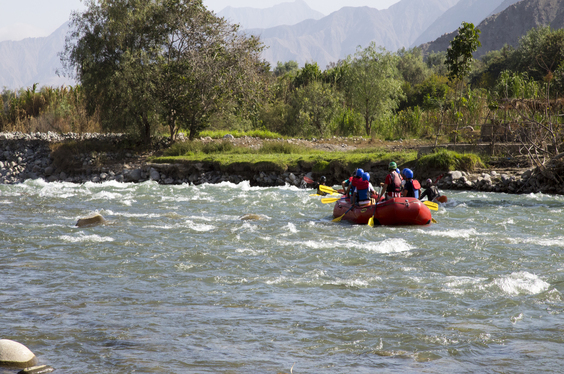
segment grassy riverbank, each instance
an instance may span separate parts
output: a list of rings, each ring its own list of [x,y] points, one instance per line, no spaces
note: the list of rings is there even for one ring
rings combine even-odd
[[[287,143],[283,141],[275,142],[265,142],[258,146],[237,146],[228,141],[203,143],[199,142],[189,142],[177,143],[165,151],[163,156],[149,158],[152,163],[190,163],[199,162],[216,164],[221,171],[237,170],[243,168],[259,171],[273,171],[278,172],[297,169],[323,173],[331,172],[337,168],[343,170],[353,170],[357,167],[369,168],[370,165],[386,165],[391,161],[395,161],[398,165],[406,167],[445,170],[461,170],[470,171],[477,167],[485,167],[479,155],[464,154],[443,150],[417,159],[417,148],[408,148],[391,151],[383,147],[360,147],[346,151],[312,148],[297,144]]]

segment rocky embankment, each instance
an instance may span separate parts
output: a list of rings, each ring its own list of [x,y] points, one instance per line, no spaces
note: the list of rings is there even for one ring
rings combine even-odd
[[[101,141],[106,143],[116,143],[127,140],[125,135],[113,134],[74,134],[36,133],[32,134],[14,133],[0,133],[0,184],[21,183],[28,179],[43,179],[49,182],[69,182],[76,183],[112,181],[137,183],[152,180],[162,184],[195,184],[228,182],[237,183],[247,180],[254,186],[274,186],[287,184],[306,188],[303,179],[304,175],[315,179],[320,176],[306,167],[298,167],[292,170],[257,170],[252,168],[222,171],[216,165],[202,163],[166,164],[152,164],[146,162],[146,155],[140,155],[132,151],[107,151],[101,152],[87,151],[70,154],[63,158],[54,156],[53,145],[63,142]],[[564,184],[560,182],[560,175],[564,175],[564,162],[562,157],[557,157],[544,168],[504,170],[489,169],[474,173],[459,171],[446,172],[438,182],[439,187],[445,189],[475,190],[494,192],[521,193],[541,192],[555,194],[564,194]],[[341,180],[347,177],[350,171],[340,168],[324,174],[330,184],[339,184]],[[385,177],[385,164],[363,165],[373,176],[376,183]],[[440,170],[428,175],[421,171],[416,177],[421,181],[427,178],[435,179],[441,174]],[[260,146],[258,139],[241,140]]]

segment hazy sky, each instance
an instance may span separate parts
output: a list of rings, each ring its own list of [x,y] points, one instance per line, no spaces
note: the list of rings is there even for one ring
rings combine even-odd
[[[20,40],[26,37],[37,37],[49,35],[69,19],[72,10],[85,10],[84,2],[80,0],[0,0],[0,41],[7,40]],[[384,9],[400,0],[305,0],[310,7],[326,15],[345,6],[368,6],[380,9]],[[218,12],[227,6],[265,8],[284,2],[289,2],[293,0],[204,0],[205,4],[211,9]]]

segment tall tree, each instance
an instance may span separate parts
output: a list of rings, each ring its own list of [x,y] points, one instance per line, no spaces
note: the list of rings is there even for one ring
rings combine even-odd
[[[187,129],[192,139],[208,125],[211,114],[226,108],[242,108],[248,104],[256,105],[260,92],[258,88],[261,74],[269,67],[258,59],[263,45],[254,37],[248,38],[238,32],[238,26],[229,24],[206,9],[201,0],[86,0],[87,10],[82,13],[74,13],[71,22],[71,30],[61,59],[67,70],[73,72],[83,87],[90,110],[99,108],[102,124],[109,129],[126,129],[133,127],[149,142],[156,124],[166,122],[169,126],[173,137],[180,127]]]
[[[363,50],[357,51],[354,57],[349,56],[349,63],[350,67],[347,71],[346,84],[352,107],[364,117],[366,135],[370,135],[373,123],[377,118],[389,115],[391,111],[397,108],[399,99],[402,95],[400,74],[397,69],[396,56],[384,50],[377,50],[376,46],[373,42],[370,46]]]
[[[458,30],[458,35],[451,41],[450,46],[447,52],[446,64],[449,71],[449,79],[454,80],[462,80],[470,71],[473,59],[472,55],[481,44],[479,40],[480,30],[476,29],[472,23],[463,22],[461,26]]]

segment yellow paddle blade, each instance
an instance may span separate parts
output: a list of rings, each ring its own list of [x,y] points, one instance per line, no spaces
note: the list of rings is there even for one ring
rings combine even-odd
[[[374,217],[371,217],[368,222],[368,224],[370,227],[374,227]]]
[[[322,192],[329,193],[338,193],[337,191],[330,187],[322,185],[319,185],[318,187]]]
[[[428,201],[424,201],[423,203],[431,210],[438,210],[438,204]]]
[[[439,221],[436,221],[433,217],[431,221],[431,222],[435,224],[439,223],[437,222]]]
[[[322,198],[321,201],[324,205],[325,204],[332,203],[337,201],[340,200],[340,197],[335,197],[333,198]]]
[[[342,219],[346,214],[346,213],[341,216],[333,219],[332,222],[340,222]]]

